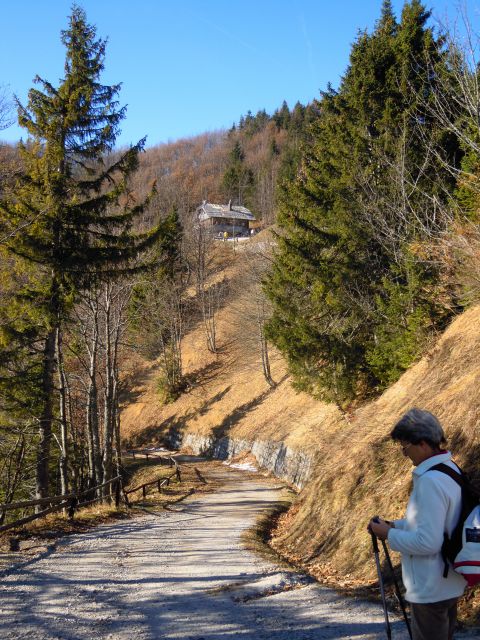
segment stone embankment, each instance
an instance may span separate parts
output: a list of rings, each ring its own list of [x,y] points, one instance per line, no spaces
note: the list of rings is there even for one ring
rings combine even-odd
[[[173,448],[190,448],[195,455],[204,455],[221,460],[226,460],[245,453],[251,453],[257,461],[259,466],[271,472],[278,478],[286,481],[301,489],[308,480],[313,466],[314,458],[313,454],[289,447],[280,441],[256,440],[252,441],[225,436],[218,438],[211,436],[204,436],[192,433],[187,433],[183,435],[178,434],[174,435],[167,444]]]

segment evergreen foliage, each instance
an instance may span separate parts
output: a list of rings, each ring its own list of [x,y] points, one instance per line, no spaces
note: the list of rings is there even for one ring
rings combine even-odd
[[[144,139],[121,154],[112,154],[120,123],[125,115],[125,108],[119,108],[117,100],[120,85],[104,86],[99,81],[104,67],[105,41],[97,39],[95,27],[87,23],[84,11],[74,5],[68,29],[62,32],[62,42],[66,48],[65,75],[57,87],[39,77],[34,78],[38,88],[30,89],[27,107],[18,103],[18,123],[27,130],[28,138],[20,147],[25,172],[1,207],[9,239],[6,246],[11,255],[20,260],[27,275],[12,298],[15,302],[8,319],[0,328],[4,385],[18,385],[20,381],[12,376],[5,359],[17,358],[26,348],[30,349],[27,369],[34,380],[28,380],[29,392],[37,405],[31,416],[39,423],[39,438],[37,458],[37,496],[42,497],[48,493],[50,448],[57,401],[54,380],[61,331],[79,291],[87,288],[103,277],[128,272],[132,269],[132,261],[155,242],[160,232],[159,227],[143,234],[135,234],[132,229],[136,217],[142,213],[149,201],[136,202],[128,190],[128,179],[138,166],[138,155],[144,146]]]
[[[452,179],[437,160],[438,154],[454,157],[459,147],[428,116],[424,106],[434,81],[432,71],[442,64],[442,39],[436,39],[427,24],[429,14],[417,0],[405,4],[399,24],[395,19],[389,0],[385,2],[373,34],[360,33],[352,48],[349,67],[337,92],[329,87],[316,105],[318,114],[302,144],[300,169],[292,176],[287,171],[280,187],[279,246],[266,290],[275,307],[267,334],[286,356],[297,386],[320,396],[342,402],[388,385],[419,355],[431,332],[442,327],[450,313],[435,303],[439,293],[435,269],[425,252],[417,251],[417,243],[444,229],[444,222],[431,211],[435,201],[445,200],[453,188]],[[429,155],[428,144],[434,141],[438,153]]]
[[[287,176],[292,177],[297,170],[300,159],[300,144],[307,134],[307,124],[312,120],[315,107],[311,105],[306,107],[297,102],[291,112],[285,100],[281,108],[277,110],[270,117],[263,109],[253,116],[250,112],[240,118],[238,126],[233,126],[228,133],[227,142],[229,149],[226,168],[222,176],[222,186],[223,198],[237,204],[243,204],[250,208],[256,217],[266,225],[274,223],[277,205],[276,192],[277,181]]]
[[[223,188],[226,196],[226,200],[230,200],[234,203],[240,205],[246,205],[251,195],[254,184],[254,180],[253,171],[245,165],[245,155],[239,140],[236,140],[230,153],[228,165],[223,177]]]

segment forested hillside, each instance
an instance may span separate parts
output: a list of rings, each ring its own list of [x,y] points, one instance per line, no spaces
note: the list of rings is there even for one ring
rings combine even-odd
[[[216,203],[225,203],[230,200],[235,204],[248,206],[264,227],[275,223],[277,204],[277,185],[282,178],[295,172],[301,142],[307,134],[307,124],[313,117],[315,105],[305,107],[298,103],[291,109],[284,104],[270,116],[264,111],[240,117],[239,122],[228,131],[219,131],[147,148],[140,161],[140,166],[133,183],[139,194],[146,193],[151,185],[155,183],[158,196],[157,201],[161,210],[167,212],[175,208],[183,221],[191,225],[191,214],[203,200]]]
[[[120,85],[101,85],[107,47],[80,7],[75,7],[61,39],[65,49],[65,75],[56,87],[46,79],[37,78],[25,105],[17,103],[18,120],[25,132],[25,143],[0,145],[0,302],[0,448],[0,503],[78,490],[107,481],[121,470],[119,402],[125,366],[133,353],[162,361],[161,390],[166,400],[177,397],[188,385],[182,360],[182,340],[197,323],[204,326],[210,352],[217,353],[216,316],[231,285],[221,272],[225,265],[212,241],[193,222],[192,213],[202,200],[250,205],[262,227],[274,222],[277,181],[286,157],[296,153],[309,109],[298,104],[291,112],[286,104],[273,114],[245,115],[229,132],[214,132],[145,149],[145,138],[126,150],[114,146],[126,110],[118,104]],[[0,101],[0,128],[9,125],[13,112],[7,101]],[[267,317],[262,311],[260,332]],[[255,284],[261,293],[261,274]],[[258,322],[251,313],[246,322]]]
[[[26,105],[16,105],[26,140],[17,147],[0,146],[0,465],[0,502],[94,486],[122,470],[120,403],[135,399],[135,361],[154,371],[155,402],[170,412],[172,430],[177,426],[172,406],[191,393],[202,393],[202,380],[214,376],[225,358],[243,367],[237,342],[255,345],[255,358],[244,360],[247,382],[261,389],[241,410],[250,413],[264,392],[270,398],[282,383],[309,395],[309,408],[319,399],[331,403],[329,411],[346,416],[387,389],[429,350],[454,317],[478,299],[479,94],[477,61],[450,36],[433,28],[429,13],[418,0],[407,1],[399,18],[385,0],[374,30],[359,33],[351,49],[350,62],[337,88],[330,86],[310,105],[280,105],[276,111],[242,115],[232,128],[147,148],[144,139],[126,150],[116,148],[118,129],[127,112],[117,103],[121,86],[101,84],[107,46],[77,6],[61,39],[65,49],[65,76],[56,86],[37,78]],[[249,206],[265,232],[244,246],[215,242],[192,215],[203,200]],[[185,354],[205,349],[208,356],[197,371]],[[247,375],[252,366],[258,367],[259,378]],[[236,316],[225,312],[235,302]],[[222,409],[221,427],[230,414]],[[229,331],[220,326],[230,316]],[[294,398],[291,388],[281,397]]]

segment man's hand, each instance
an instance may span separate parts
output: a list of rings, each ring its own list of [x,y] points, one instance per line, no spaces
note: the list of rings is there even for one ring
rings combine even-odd
[[[370,520],[368,527],[369,531],[373,532],[379,540],[386,540],[388,536],[388,533],[392,526],[379,517],[374,519]]]

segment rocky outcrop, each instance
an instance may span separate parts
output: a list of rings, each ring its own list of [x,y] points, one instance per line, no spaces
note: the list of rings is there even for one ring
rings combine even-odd
[[[281,441],[256,440],[252,441],[238,439],[226,436],[216,439],[211,436],[204,436],[192,433],[187,433],[183,435],[177,434],[170,439],[169,445],[175,448],[188,447],[196,454],[205,455],[222,460],[226,460],[243,453],[251,453],[256,459],[260,467],[267,469],[277,477],[287,481],[299,488],[303,487],[309,478],[313,463],[313,455],[287,446]]]

